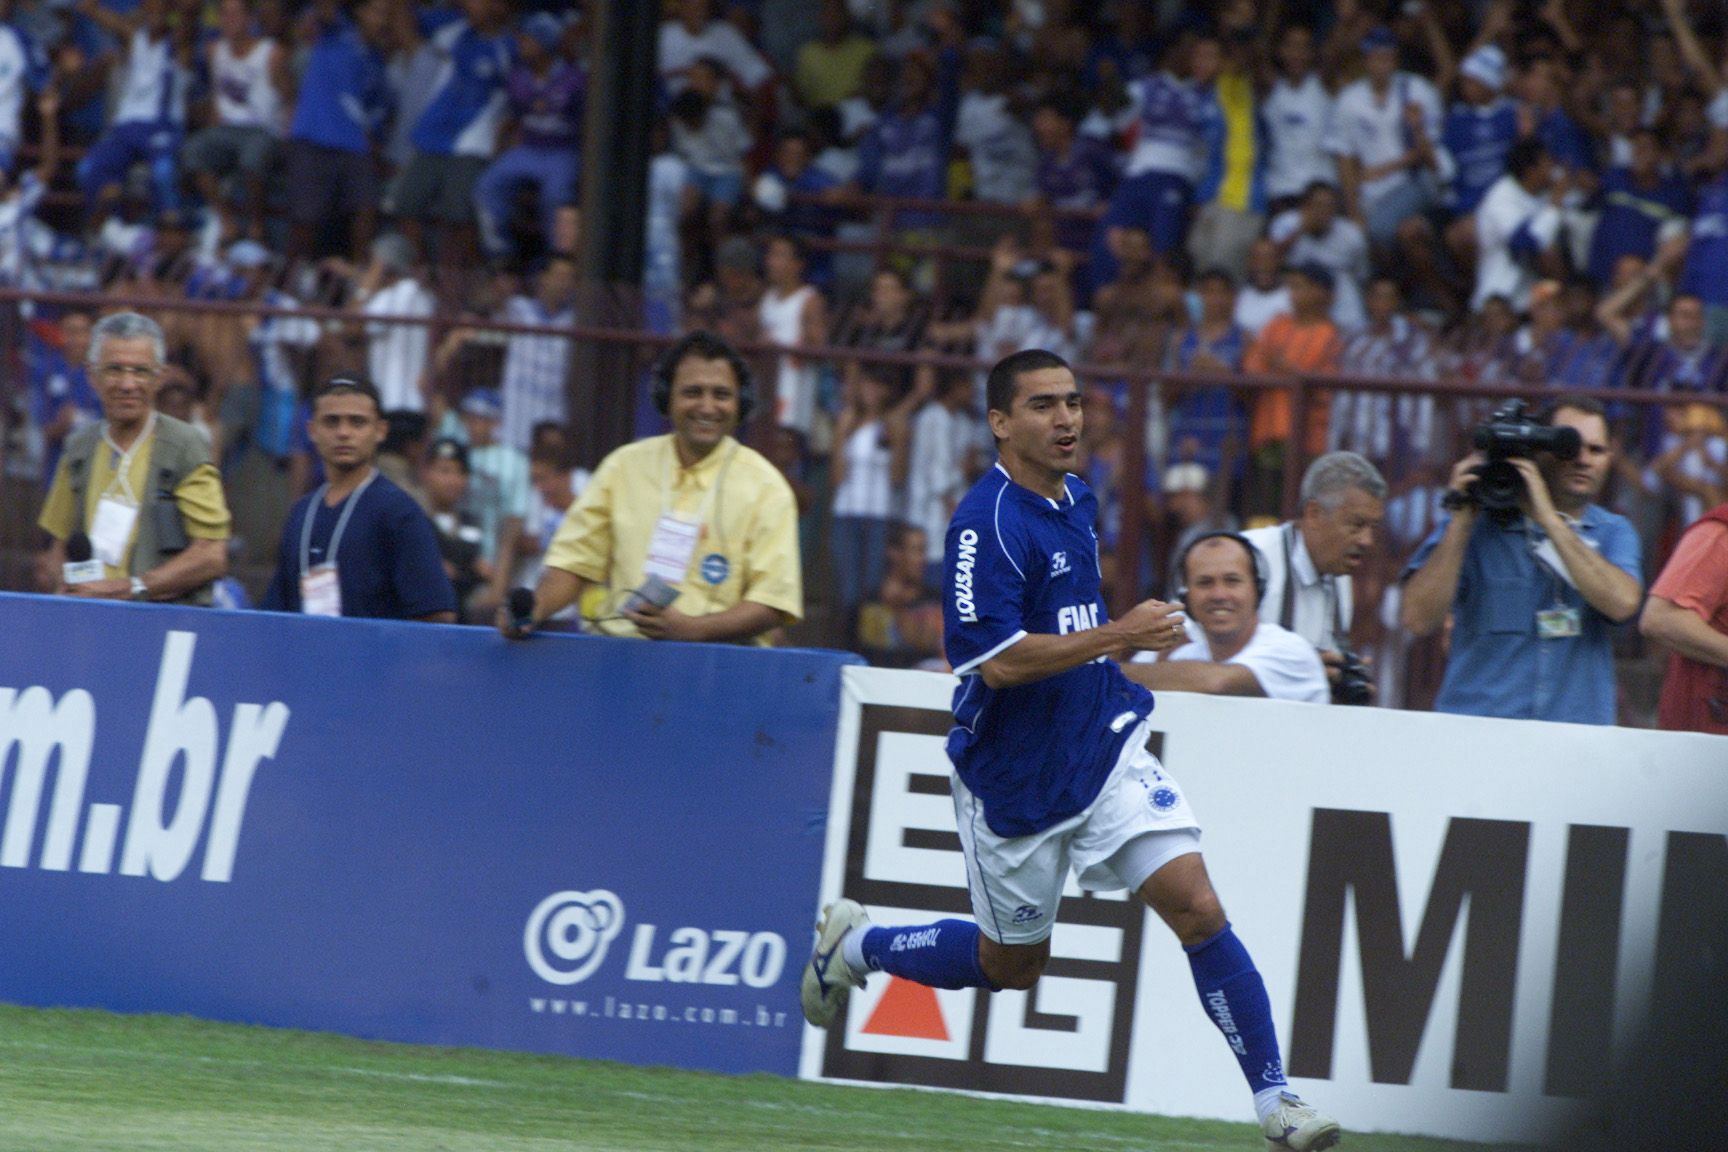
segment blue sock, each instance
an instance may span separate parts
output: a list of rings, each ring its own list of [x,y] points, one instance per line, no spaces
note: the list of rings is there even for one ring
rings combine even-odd
[[[1256,1094],[1286,1083],[1269,1000],[1262,979],[1247,951],[1229,925],[1201,944],[1185,947],[1203,1007],[1225,1037],[1251,1088]]]
[[[909,927],[872,927],[863,933],[862,952],[870,971],[882,971],[931,987],[946,989],[973,987],[993,988],[978,962],[979,929],[974,923],[948,918],[929,925]]]

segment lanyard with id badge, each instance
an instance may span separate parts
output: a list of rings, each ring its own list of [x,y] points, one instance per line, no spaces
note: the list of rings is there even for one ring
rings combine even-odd
[[[1562,585],[1576,586],[1569,570],[1552,539],[1545,536],[1541,541],[1530,540],[1531,552],[1539,567],[1546,570],[1552,599],[1550,608],[1536,611],[1537,637],[1542,640],[1565,639],[1580,636],[1582,631],[1581,611],[1576,607],[1565,605],[1562,600]]]
[[[300,587],[303,615],[341,617],[341,598],[336,557],[343,534],[357,503],[378,474],[375,468],[345,500],[324,554],[324,561],[315,567],[310,564],[311,539],[314,520],[328,490],[328,483],[321,485],[308,505],[302,528],[300,552]]]
[[[649,542],[643,570],[645,576],[656,576],[670,584],[678,585],[685,579],[705,524],[708,520],[737,446],[730,446],[714,482],[707,491],[696,517],[692,520],[671,510],[673,484],[672,449],[669,443],[662,493],[662,510]]]
[[[111,437],[108,427],[104,425],[101,437],[111,451],[110,460],[114,473],[99,499],[89,530],[93,556],[109,568],[121,568],[139,515],[140,502],[131,482],[130,473],[135,456],[141,446],[148,442],[154,429],[155,415],[152,411],[142,431],[127,450],[122,451]]]

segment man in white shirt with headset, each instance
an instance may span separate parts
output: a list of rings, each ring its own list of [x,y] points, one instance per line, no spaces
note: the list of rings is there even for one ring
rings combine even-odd
[[[1264,601],[1264,566],[1252,544],[1237,532],[1212,532],[1199,537],[1184,551],[1177,569],[1185,585],[1178,596],[1204,635],[1159,658],[1150,651],[1140,651],[1123,671],[1130,679],[1152,689],[1273,698],[1325,705],[1331,698],[1326,672],[1314,647],[1302,638],[1256,615],[1257,603]]]

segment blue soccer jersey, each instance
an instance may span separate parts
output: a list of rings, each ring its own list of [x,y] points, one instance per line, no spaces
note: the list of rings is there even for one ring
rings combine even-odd
[[[370,151],[372,134],[387,116],[389,98],[383,58],[366,43],[354,25],[339,17],[320,32],[308,55],[288,136],[336,150],[364,154]]]
[[[1728,171],[1701,192],[1691,226],[1691,238],[1681,278],[1679,291],[1696,295],[1707,305],[1728,304]]]
[[[409,135],[414,147],[427,154],[491,157],[506,108],[504,86],[512,61],[508,36],[485,37],[463,20],[441,27],[428,41],[444,60],[435,92]]]
[[[1448,113],[1442,129],[1442,143],[1455,160],[1456,170],[1452,184],[1453,210],[1459,214],[1473,213],[1492,186],[1505,171],[1505,157],[1518,136],[1516,104],[1509,100],[1499,100],[1480,108],[1463,102],[1456,103]]]
[[[1113,768],[1125,741],[1154,706],[1150,691],[1129,681],[1108,657],[1026,684],[996,690],[986,686],[979,666],[1032,633],[1065,634],[1093,628],[1107,621],[1097,554],[1098,499],[1077,476],[1066,477],[1066,498],[1058,504],[1013,482],[999,463],[972,488],[955,511],[946,537],[943,593],[945,653],[961,682],[952,701],[955,721],[947,742],[948,753],[966,787],[982,801],[990,830],[1003,837],[1035,834],[1080,812],[1096,797]]]

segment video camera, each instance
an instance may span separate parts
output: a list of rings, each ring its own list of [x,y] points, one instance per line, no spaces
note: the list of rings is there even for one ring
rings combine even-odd
[[[1373,703],[1373,675],[1364,661],[1350,649],[1340,644],[1339,651],[1342,661],[1339,677],[1330,687],[1333,704],[1352,706],[1366,706]]]
[[[1575,458],[1583,447],[1581,437],[1574,428],[1539,423],[1527,415],[1524,400],[1514,398],[1494,412],[1484,424],[1473,430],[1471,443],[1488,458],[1473,471],[1478,480],[1467,493],[1448,492],[1443,505],[1453,511],[1466,507],[1477,507],[1498,523],[1507,524],[1517,520],[1521,514],[1522,476],[1508,461],[1513,458],[1531,458],[1538,452],[1549,452],[1564,460]]]

